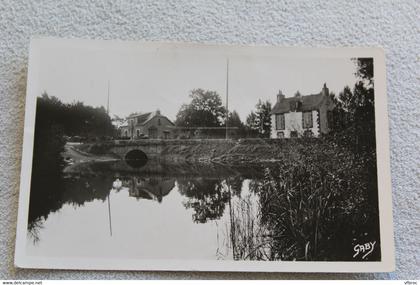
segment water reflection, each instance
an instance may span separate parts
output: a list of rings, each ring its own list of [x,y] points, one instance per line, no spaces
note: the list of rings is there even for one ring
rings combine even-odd
[[[39,175],[32,180],[28,231],[31,251],[57,252],[56,244],[61,242],[56,235],[72,227],[72,234],[83,233],[87,235],[78,245],[78,249],[68,253],[92,256],[103,254],[101,248],[106,247],[110,253],[145,258],[170,258],[174,256],[188,258],[252,260],[351,260],[352,253],[349,245],[361,236],[368,239],[375,234],[376,228],[360,228],[344,219],[331,220],[332,215],[342,218],[346,210],[335,206],[327,208],[331,194],[327,184],[335,187],[332,178],[302,172],[302,168],[285,164],[271,163],[241,166],[214,164],[191,164],[185,163],[169,164],[150,160],[144,167],[137,169],[122,161],[83,163],[65,170],[63,175]],[[98,241],[97,233],[102,231],[113,240],[108,240],[101,235],[102,243]],[[78,224],[78,218],[96,225],[88,228],[83,224]],[[106,221],[107,230],[95,228]],[[118,251],[122,243],[127,250]],[[129,250],[130,246],[137,248],[139,252]],[[313,194],[316,187],[317,197]]]
[[[160,178],[147,178],[132,176],[130,176],[123,179],[123,186],[129,189],[129,196],[138,199],[149,199],[161,202],[164,196],[168,195],[170,191],[174,188],[175,184],[175,179],[162,177]]]

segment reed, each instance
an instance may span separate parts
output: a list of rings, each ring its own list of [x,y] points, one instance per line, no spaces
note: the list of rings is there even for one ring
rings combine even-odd
[[[355,153],[325,140],[319,143],[299,148],[292,155],[286,156],[278,165],[264,168],[264,179],[253,180],[250,184],[251,191],[259,196],[259,207],[257,211],[249,209],[246,199],[236,203],[234,209],[234,220],[230,230],[234,232],[234,250],[234,259],[273,260],[343,260],[352,260],[352,250],[354,243],[369,239],[379,241],[379,232],[376,190],[376,160],[373,153]],[[380,260],[380,253],[370,259]]]

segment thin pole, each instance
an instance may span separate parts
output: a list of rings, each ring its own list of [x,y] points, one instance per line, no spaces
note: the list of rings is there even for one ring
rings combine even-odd
[[[108,208],[109,222],[110,232],[110,236],[112,236],[112,227],[111,212],[110,199],[110,195],[108,192]]]
[[[228,182],[227,185],[229,192],[229,198],[228,202],[229,207],[230,223],[231,228],[230,230],[230,234],[232,249],[233,259],[236,260],[236,236],[235,223],[234,210],[232,206],[232,194],[230,186]]]
[[[226,141],[228,138],[228,128],[229,110],[228,106],[229,82],[229,58],[227,58],[226,75],[226,120],[225,124],[226,128],[226,135],[225,133]]]

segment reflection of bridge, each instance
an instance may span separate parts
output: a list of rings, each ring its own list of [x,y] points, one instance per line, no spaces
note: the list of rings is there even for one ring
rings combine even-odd
[[[125,160],[79,163],[65,173],[76,175],[83,175],[87,173],[93,176],[98,177],[105,175],[107,177],[114,177],[116,173],[120,176],[136,176],[151,177],[157,179],[192,179],[196,178],[215,179],[222,179],[240,176],[252,179],[263,178],[265,167],[270,166],[267,162],[265,165],[248,163],[244,165],[227,165],[216,163],[190,163],[183,161],[167,161],[156,159],[147,162],[142,168],[134,168],[128,164]]]

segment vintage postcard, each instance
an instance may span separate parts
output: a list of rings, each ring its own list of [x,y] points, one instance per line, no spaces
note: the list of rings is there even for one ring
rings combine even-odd
[[[39,38],[32,40],[30,49],[15,265],[24,268],[127,270],[352,272],[393,271],[394,255],[389,155],[385,57],[381,48],[288,48],[270,47],[76,40]]]

